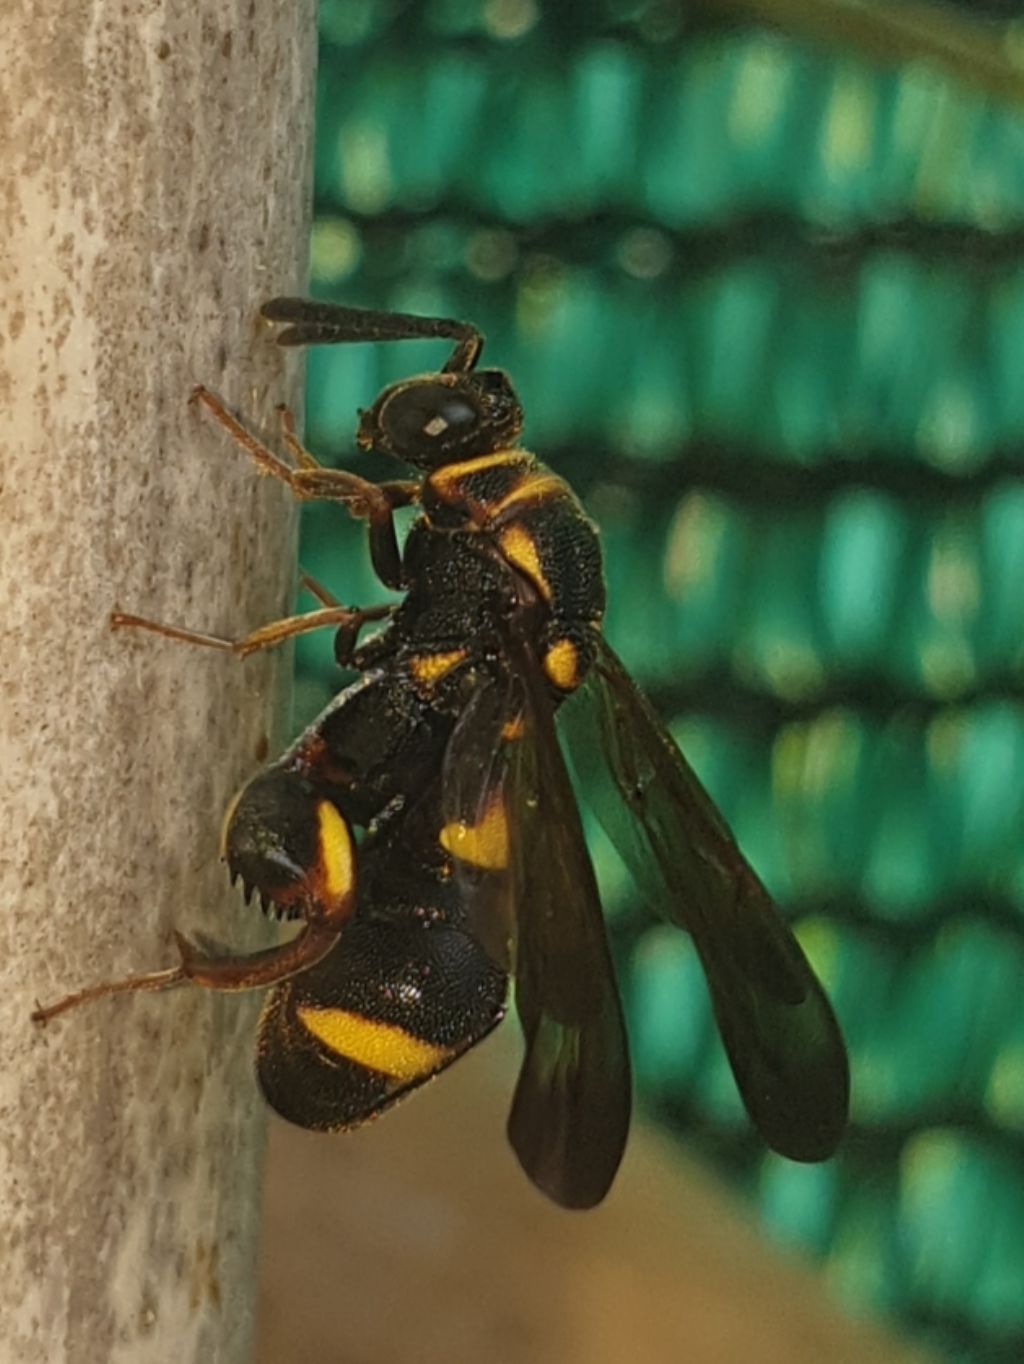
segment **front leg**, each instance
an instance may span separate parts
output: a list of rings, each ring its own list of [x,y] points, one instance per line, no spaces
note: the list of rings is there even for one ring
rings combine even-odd
[[[389,588],[400,590],[404,585],[401,560],[392,514],[396,508],[413,504],[418,500],[420,484],[414,481],[394,481],[376,484],[347,471],[323,468],[300,443],[295,433],[294,419],[287,407],[279,407],[284,443],[300,467],[294,469],[277,456],[230,413],[216,396],[202,385],[193,390],[190,401],[205,408],[238,446],[253,460],[260,472],[284,482],[299,501],[330,500],[345,503],[351,514],[368,522],[371,559],[377,576]]]

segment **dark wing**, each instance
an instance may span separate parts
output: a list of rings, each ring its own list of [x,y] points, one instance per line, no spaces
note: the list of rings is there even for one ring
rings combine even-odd
[[[631,1085],[627,1042],[593,869],[586,849],[580,816],[555,732],[551,701],[525,648],[501,680],[483,683],[452,736],[446,759],[445,798],[450,827],[464,834],[446,840],[460,865],[471,924],[485,942],[501,936],[514,915],[514,965],[516,1005],[525,1039],[525,1054],[508,1123],[509,1139],[526,1173],[542,1191],[562,1206],[585,1209],[605,1196],[621,1161],[630,1119]],[[496,913],[502,926],[497,935],[488,933],[482,917]]]
[[[842,1137],[848,1116],[849,1077],[846,1050],[834,1013],[799,944],[735,842],[721,816],[654,711],[610,647],[603,643],[586,683],[563,709],[563,722],[581,784],[597,816],[654,908],[691,935],[706,975],[716,1019],[746,1110],[770,1147],[793,1160],[814,1161],[831,1156]]]
[[[508,674],[479,676],[445,748],[442,778],[442,846],[453,858],[466,924],[497,966],[511,974],[516,937],[517,883],[509,868],[508,823],[504,790],[507,756],[505,734],[515,715],[512,675]]]

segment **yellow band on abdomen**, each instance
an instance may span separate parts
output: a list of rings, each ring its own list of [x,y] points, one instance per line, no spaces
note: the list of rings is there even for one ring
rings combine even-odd
[[[423,1077],[440,1068],[451,1056],[450,1050],[415,1037],[396,1025],[379,1022],[342,1009],[301,1006],[297,1009],[298,1019],[306,1029],[336,1055],[400,1081],[409,1081]]]

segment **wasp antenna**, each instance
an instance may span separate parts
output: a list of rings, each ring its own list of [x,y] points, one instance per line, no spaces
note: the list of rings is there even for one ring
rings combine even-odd
[[[456,342],[455,348],[443,368],[444,372],[461,373],[471,371],[478,362],[485,338],[474,325],[456,319],[429,317],[359,308],[292,297],[278,297],[261,306],[261,314],[267,321],[291,324],[277,336],[277,344],[290,347],[315,344],[386,342],[416,339],[448,339]]]

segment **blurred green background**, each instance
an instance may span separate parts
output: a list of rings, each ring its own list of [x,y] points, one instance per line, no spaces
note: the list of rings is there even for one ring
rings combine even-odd
[[[472,318],[488,335],[486,361],[510,370],[528,413],[525,443],[572,482],[603,529],[610,589],[609,636],[663,712],[812,957],[846,1030],[853,1064],[853,1124],[837,1159],[806,1168],[767,1154],[748,1127],[728,1072],[689,941],[648,918],[607,849],[596,841],[629,1017],[641,1101],[748,1190],[770,1234],[821,1259],[838,1296],[857,1312],[882,1311],[953,1361],[1024,1360],[1024,382],[1024,107],[1011,59],[1024,50],[1017,0],[943,8],[889,5],[916,23],[899,54],[886,22],[846,25],[849,2],[693,6],[645,1],[322,0],[312,293],[346,302]],[[381,478],[398,472],[352,452],[355,414],[388,380],[439,364],[443,348],[412,344],[314,351],[309,362],[308,441],[321,458]],[[348,602],[380,601],[359,528],[327,506],[307,513],[302,565]],[[300,641],[297,724],[308,720],[339,687],[328,637]]]

